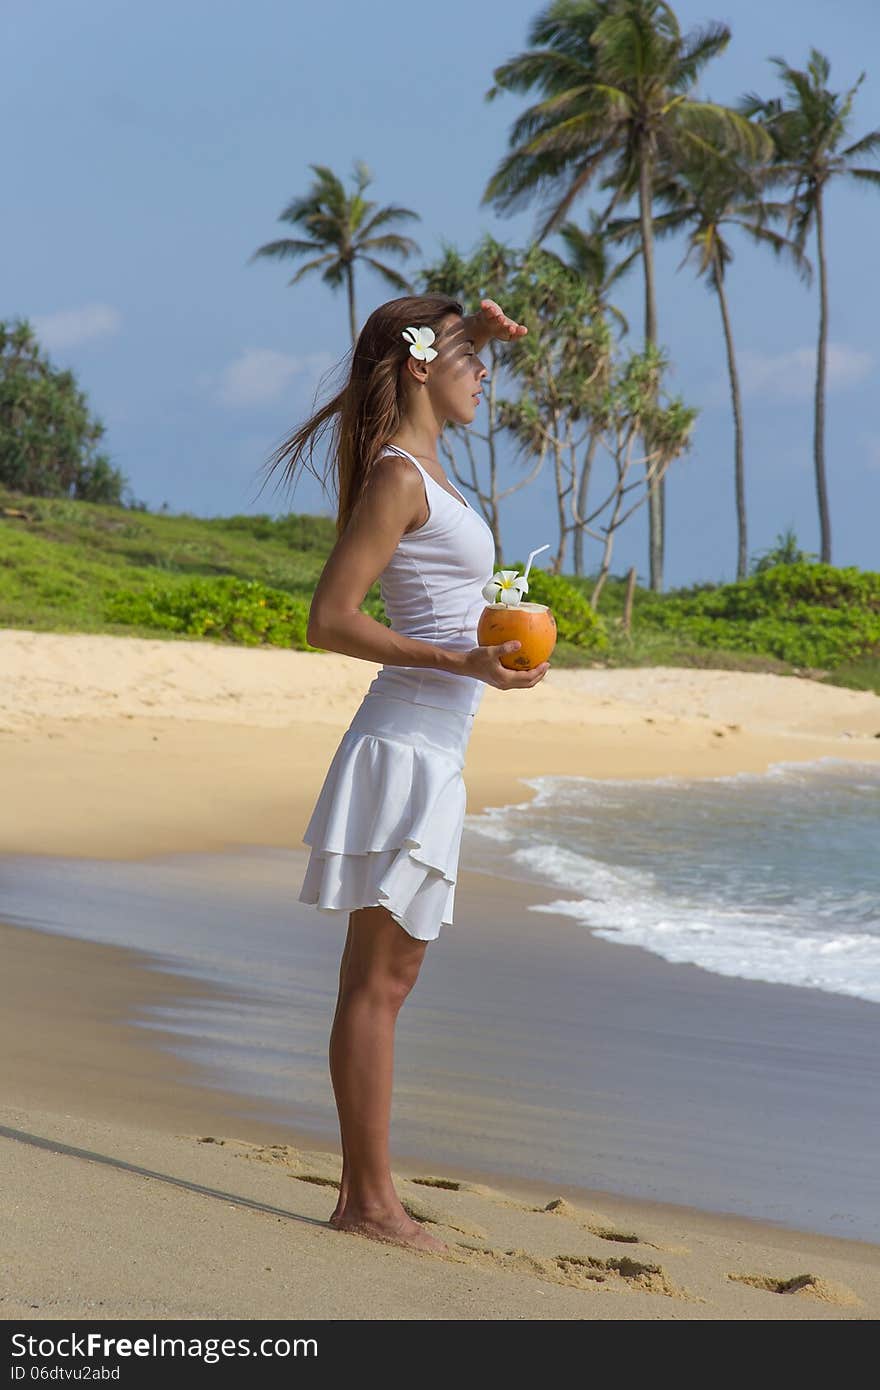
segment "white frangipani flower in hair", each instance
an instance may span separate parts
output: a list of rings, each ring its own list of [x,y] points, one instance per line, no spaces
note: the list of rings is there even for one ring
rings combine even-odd
[[[523,594],[528,592],[528,581],[515,570],[511,571],[499,571],[483,586],[482,595],[491,604],[499,598],[502,603],[512,606],[518,605],[521,601]]]
[[[410,343],[409,351],[412,356],[420,360],[431,361],[439,354],[431,345],[436,340],[434,330],[428,326],[414,327],[410,326],[402,330],[402,337]]]

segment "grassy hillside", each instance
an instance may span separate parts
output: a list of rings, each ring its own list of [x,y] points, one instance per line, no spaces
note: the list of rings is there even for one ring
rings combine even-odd
[[[188,515],[163,515],[62,499],[34,498],[0,489],[0,627],[158,637],[273,644],[308,648],[304,626],[313,589],[336,535],[333,522],[316,516],[198,518]],[[813,566],[806,587],[793,568],[780,567],[742,585],[702,585],[658,595],[636,590],[631,634],[621,632],[625,581],[611,578],[604,589],[597,622],[587,603],[593,580],[536,573],[529,597],[552,604],[561,636],[553,659],[555,666],[683,665],[797,674],[880,692],[880,576]],[[374,616],[385,619],[376,584],[362,606]]]

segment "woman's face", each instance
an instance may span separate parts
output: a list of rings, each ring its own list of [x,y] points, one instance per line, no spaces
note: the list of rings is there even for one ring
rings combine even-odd
[[[449,420],[462,425],[470,424],[475,417],[481,398],[481,387],[488,370],[477,354],[474,342],[465,336],[466,330],[462,318],[452,312],[442,320],[433,345],[439,355],[430,362],[413,363],[424,370],[423,379],[435,414],[439,420]]]

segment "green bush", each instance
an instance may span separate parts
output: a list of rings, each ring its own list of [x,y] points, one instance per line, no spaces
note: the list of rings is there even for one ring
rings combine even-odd
[[[563,577],[532,567],[528,579],[529,588],[524,600],[547,604],[552,610],[557,626],[558,639],[585,648],[599,650],[608,647],[608,638],[604,620],[591,608],[588,599]],[[503,567],[524,573],[525,561],[515,561]]]
[[[238,534],[262,541],[277,541],[298,552],[317,551],[326,556],[335,541],[335,524],[332,518],[290,513],[273,519],[266,514],[240,515],[204,519],[201,524],[214,532]]]
[[[842,663],[880,655],[880,573],[835,567],[821,563],[781,564],[733,584],[705,587],[687,593],[656,596],[649,593],[640,596],[635,607],[636,619],[687,637],[704,646],[770,654],[798,666],[833,669]]]
[[[309,607],[304,601],[254,580],[221,577],[193,580],[173,585],[152,584],[140,591],[120,589],[105,602],[105,616],[109,622],[150,627],[249,646],[267,645],[315,651],[306,638]]]

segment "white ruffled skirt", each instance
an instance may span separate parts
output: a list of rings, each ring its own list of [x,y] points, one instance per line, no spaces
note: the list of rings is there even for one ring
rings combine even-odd
[[[376,693],[367,693],[337,747],[303,837],[311,852],[298,900],[326,912],[349,912],[362,907],[383,905],[408,933],[419,940],[436,940],[443,925],[451,925],[466,798],[462,769],[475,715]]]

